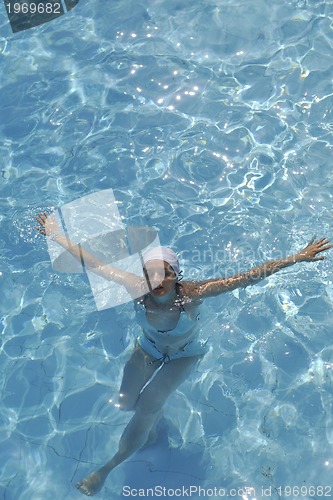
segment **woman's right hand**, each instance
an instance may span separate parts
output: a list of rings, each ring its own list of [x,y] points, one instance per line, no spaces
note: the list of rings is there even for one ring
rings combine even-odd
[[[61,229],[58,224],[54,215],[55,214],[49,214],[46,212],[40,212],[35,218],[39,224],[40,225],[35,227],[40,233],[48,237],[51,237],[57,233],[61,232]]]
[[[315,262],[320,260],[324,260],[327,256],[322,256],[318,257],[317,255],[322,252],[330,249],[333,245],[329,245],[330,240],[324,237],[319,239],[320,240],[316,241],[314,236],[305,248],[296,254],[296,261],[301,262],[301,261],[310,262]]]

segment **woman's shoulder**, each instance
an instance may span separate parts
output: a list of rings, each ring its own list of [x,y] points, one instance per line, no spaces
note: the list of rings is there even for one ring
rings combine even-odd
[[[183,281],[178,285],[181,287],[182,293],[183,298],[187,301],[195,303],[194,305],[198,305],[203,302],[202,301],[198,295],[197,290],[197,283],[188,281]]]

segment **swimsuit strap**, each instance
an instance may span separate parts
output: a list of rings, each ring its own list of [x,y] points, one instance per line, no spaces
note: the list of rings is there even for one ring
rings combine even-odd
[[[178,281],[175,286],[176,288],[177,299],[175,301],[175,305],[176,305],[180,308],[181,312],[186,312],[184,306],[184,299],[183,294],[181,290],[182,288],[182,286]]]
[[[166,354],[161,357],[150,362],[147,362],[146,365],[151,365],[157,362],[160,362],[162,367],[165,363],[166,363],[170,361],[170,359],[169,355]]]
[[[160,361],[160,364],[148,380],[141,389],[139,394],[141,395],[144,390],[151,382],[155,377],[157,374],[163,367],[167,362],[171,361],[170,357],[168,355],[164,355],[164,356],[158,359],[146,363],[146,365],[151,365],[154,363],[158,361]]]

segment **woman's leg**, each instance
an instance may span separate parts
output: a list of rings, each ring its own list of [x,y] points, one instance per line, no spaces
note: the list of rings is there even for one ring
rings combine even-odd
[[[135,412],[132,418],[126,427],[121,437],[118,450],[111,460],[98,470],[94,472],[81,482],[76,485],[80,491],[90,496],[92,496],[100,490],[108,474],[117,466],[142,447],[146,442],[150,432],[158,417],[161,409],[169,396],[186,378],[200,357],[196,356],[177,359],[166,364],[158,371],[153,379],[147,386],[140,395],[135,406]]]
[[[119,393],[119,408],[124,411],[133,411],[141,390],[150,378],[158,366],[157,360],[145,352],[138,343],[137,343],[128,361],[126,362],[123,373],[123,377]]]

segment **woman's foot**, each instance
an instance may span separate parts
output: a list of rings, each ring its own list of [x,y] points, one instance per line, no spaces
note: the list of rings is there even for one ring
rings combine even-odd
[[[92,496],[99,492],[103,485],[108,473],[103,470],[104,469],[99,469],[91,474],[81,481],[76,484],[76,488],[82,493],[88,496]]]

